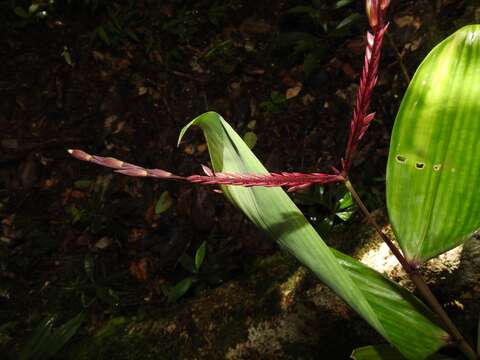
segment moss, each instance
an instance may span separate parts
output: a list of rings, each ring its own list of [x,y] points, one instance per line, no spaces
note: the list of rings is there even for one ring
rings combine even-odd
[[[298,285],[304,277],[305,271],[289,257],[281,254],[277,254],[271,257],[257,261],[251,266],[243,280],[233,281],[218,288],[183,303],[172,305],[165,310],[152,314],[148,320],[141,320],[134,317],[119,317],[109,320],[90,337],[68,349],[66,358],[75,359],[185,359],[223,357],[227,350],[248,339],[251,327],[277,315],[293,300]]]

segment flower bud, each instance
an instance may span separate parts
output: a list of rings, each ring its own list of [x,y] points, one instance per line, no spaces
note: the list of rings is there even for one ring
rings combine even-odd
[[[69,153],[75,158],[79,160],[86,161],[90,161],[92,158],[92,156],[81,150],[75,149],[68,149],[68,153]]]
[[[124,162],[120,160],[110,157],[105,157],[93,156],[93,162],[103,166],[115,169],[119,169],[123,167]]]
[[[129,169],[115,170],[116,174],[117,173],[123,174],[128,176],[137,177],[144,177],[148,176],[148,172],[144,169],[140,168],[127,168]]]
[[[390,3],[390,0],[380,0],[380,8],[383,13],[385,13]]]
[[[370,0],[366,0],[366,11],[369,21],[369,23],[372,29],[376,30],[379,24],[379,0]],[[380,0],[383,4],[383,2],[387,2],[389,0]]]

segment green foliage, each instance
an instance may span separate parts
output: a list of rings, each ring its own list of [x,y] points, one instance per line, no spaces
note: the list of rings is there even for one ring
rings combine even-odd
[[[33,331],[30,337],[21,350],[19,357],[20,360],[27,360],[31,359],[42,360],[50,359],[57,355],[63,347],[76,333],[82,324],[85,318],[84,313],[80,313],[63,324],[55,328],[53,326],[56,320],[56,316],[49,316],[38,325]]]
[[[164,292],[166,296],[169,303],[173,303],[178,301],[181,298],[191,289],[194,284],[199,282],[204,281],[204,275],[201,271],[205,259],[206,253],[206,242],[204,241],[196,250],[194,259],[186,254],[182,255],[179,259],[179,263],[181,264],[183,268],[193,275],[187,277],[183,279],[173,286],[164,288]]]
[[[320,235],[327,235],[338,222],[347,222],[356,211],[356,206],[350,192],[347,191],[344,186],[327,186],[319,185],[307,192],[302,192],[294,193],[293,199],[296,204],[303,206],[306,215]]]
[[[432,319],[433,315],[417,298],[380,274],[357,261],[327,246],[284,191],[280,188],[221,186],[225,196],[239,208],[255,225],[264,230],[283,247],[307,267],[351,306],[374,328],[401,351],[403,355],[410,359],[422,359],[435,352],[445,344],[446,334]],[[205,133],[214,170],[218,172],[247,173],[267,174],[266,170],[234,130],[217,113],[209,112],[198,117],[181,130],[180,140],[192,125],[199,125]]]
[[[257,135],[253,132],[251,131],[249,131],[245,133],[243,137],[243,140],[247,145],[251,150],[256,144],[258,139],[257,140]]]
[[[107,19],[103,24],[98,26],[95,30],[95,32],[99,39],[106,45],[115,47],[121,44],[130,41],[139,42],[139,35],[136,30],[140,23],[142,22],[143,18],[142,12],[136,9],[134,1],[129,1],[127,5],[120,5],[113,3],[106,8],[107,14]]]
[[[14,5],[12,10],[15,15],[20,19],[16,24],[17,27],[22,27],[45,20],[52,9],[53,4],[51,1],[43,3],[43,2],[32,1],[29,5],[28,3]]]
[[[337,1],[333,4],[324,1],[312,0],[311,5],[300,5],[292,8],[287,12],[285,22],[296,24],[287,31],[281,32],[275,40],[275,46],[281,54],[286,54],[286,60],[291,63],[303,62],[305,75],[308,80],[315,72],[329,53],[329,48],[334,41],[349,34],[352,28],[362,19],[361,15],[353,10],[350,6],[354,1],[348,0],[343,0]]]
[[[191,287],[194,281],[193,277],[190,276],[182,280],[175,285],[165,290],[165,293],[167,297],[167,302],[172,303],[176,302],[183,296],[184,296]]]
[[[269,99],[266,100],[261,102],[260,105],[261,110],[268,113],[277,113],[281,111],[285,108],[287,101],[286,97],[282,94],[277,91],[272,91],[270,95]]]
[[[166,211],[172,206],[173,202],[173,201],[168,191],[164,191],[160,196],[156,204],[155,209],[155,214],[157,215],[161,214]]]
[[[75,296],[83,308],[87,308],[95,303],[103,305],[110,311],[115,311],[118,307],[120,303],[120,294],[104,281],[99,281],[97,278],[97,266],[96,264],[98,256],[88,253],[83,258],[83,270],[75,275],[74,278],[65,285],[62,290]]]
[[[365,346],[354,350],[351,355],[351,359],[356,360],[406,360],[406,358],[394,348],[388,345],[377,345],[373,346]],[[435,354],[428,357],[428,360],[453,360],[450,358],[439,354]]]
[[[480,144],[478,137],[480,126],[480,25],[473,25],[462,28],[435,47],[419,67],[404,97],[393,129],[387,171],[387,205],[393,228],[404,253],[409,260],[420,263],[463,243],[480,225],[480,169],[476,164],[480,164]]]
[[[205,258],[206,250],[206,243],[205,240],[197,250],[195,256],[195,272],[197,273],[199,272]]]

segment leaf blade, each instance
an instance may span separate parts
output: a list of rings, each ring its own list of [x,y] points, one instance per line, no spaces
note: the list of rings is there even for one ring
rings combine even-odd
[[[387,206],[394,231],[408,260],[420,263],[459,245],[473,232],[480,227],[480,190],[476,185],[480,180],[480,168],[473,165],[480,163],[480,142],[476,139],[480,129],[480,102],[480,70],[480,24],[462,28],[434,48],[419,67],[402,101],[393,130],[387,169]]]
[[[337,293],[380,333],[399,348],[409,359],[423,359],[445,344],[446,333],[430,320],[431,315],[418,300],[378,273],[355,260],[334,250],[330,250],[299,210],[281,188],[275,188],[222,186],[222,190],[229,200],[242,210],[253,223],[267,232],[285,249],[291,253]],[[212,112],[199,116],[181,130],[179,143],[186,132],[192,125],[199,125],[204,132],[213,166],[216,171],[265,174],[267,171],[242,140],[221,116]],[[409,328],[416,324],[412,331],[405,332],[404,328]],[[383,301],[390,305],[381,307],[378,303]]]

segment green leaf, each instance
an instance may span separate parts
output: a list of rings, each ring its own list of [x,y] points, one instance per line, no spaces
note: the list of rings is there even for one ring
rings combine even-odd
[[[292,8],[287,11],[286,14],[298,14],[307,15],[318,12],[318,10],[313,7],[309,6],[303,6],[299,5]]]
[[[221,186],[225,196],[245,213],[253,223],[271,235],[282,247],[293,255],[330,287],[366,320],[371,325],[402,352],[408,359],[423,359],[446,344],[446,333],[431,320],[432,315],[422,303],[411,294],[373,270],[360,263],[354,259],[332,249],[327,246],[285,192],[280,188]],[[199,125],[203,130],[206,138],[213,167],[216,172],[253,173],[266,175],[267,171],[239,136],[221,116],[213,112],[208,112],[198,117],[182,129],[179,142],[191,125]]]
[[[337,9],[348,5],[352,3],[354,1],[352,0],[340,0],[336,2],[335,6]]]
[[[340,210],[344,210],[349,208],[353,206],[354,205],[353,198],[350,192],[346,192],[345,194],[338,202],[339,207],[337,208]]]
[[[335,215],[343,221],[345,221],[349,220],[354,213],[354,211],[344,211],[340,212],[337,212]]]
[[[18,6],[13,9],[15,10],[13,10],[16,15],[24,19],[28,19],[30,17],[29,15],[22,7]]]
[[[85,315],[82,313],[79,314],[62,325],[52,331],[53,324],[55,320],[55,316],[51,316],[46,319],[36,327],[27,343],[24,346],[19,356],[20,360],[34,359],[39,360],[45,360],[54,357],[75,334],[85,319]]]
[[[74,187],[78,189],[84,190],[89,188],[93,182],[92,180],[81,179],[74,182]]]
[[[197,250],[195,256],[195,269],[197,273],[198,273],[204,260],[206,252],[206,243],[205,240]]]
[[[113,289],[105,287],[99,286],[95,288],[95,293],[98,299],[102,302],[108,305],[113,307],[117,307],[119,304],[120,299],[118,294],[113,290]]]
[[[32,3],[29,7],[28,12],[31,14],[33,14],[37,12],[39,8],[39,4]]]
[[[86,254],[84,258],[84,269],[87,276],[93,284],[94,282],[95,284],[95,279],[94,275],[95,269],[95,262],[94,258],[92,254]]]
[[[100,26],[96,28],[96,31],[99,37],[105,44],[110,45],[111,45],[111,41],[110,38],[105,30],[106,29],[102,26]]]
[[[374,345],[376,346],[369,345],[371,346],[366,346],[353,350],[351,355],[351,359],[356,360],[405,360],[405,357],[400,354],[396,349],[388,345]]]
[[[480,145],[480,126],[480,25],[471,25],[461,29],[435,47],[420,65],[403,99],[393,129],[387,171],[387,205],[392,226],[403,251],[410,261],[420,263],[459,245],[480,227]]]
[[[349,26],[358,21],[363,18],[362,17],[360,14],[356,13],[354,13],[343,19],[336,27],[337,30]]]
[[[72,66],[73,64],[70,52],[67,46],[64,46],[64,48],[61,55],[63,56],[65,61],[68,65]]]
[[[394,348],[388,345],[384,344],[385,345],[373,345],[361,347],[354,350],[351,355],[351,359],[356,360],[405,360],[406,358]],[[443,355],[435,354],[428,357],[428,360],[448,360],[452,358],[450,358]]]
[[[256,144],[257,142],[257,136],[254,132],[248,131],[250,132],[246,132],[243,137],[243,140],[247,145],[251,150]]]
[[[174,286],[169,289],[167,293],[167,299],[169,303],[173,303],[179,300],[191,287],[193,283],[194,278],[192,277],[187,277],[179,282]]]
[[[164,191],[160,196],[160,197],[156,204],[155,209],[155,214],[158,215],[166,211],[170,208],[173,203],[173,202],[168,192],[169,191]]]

